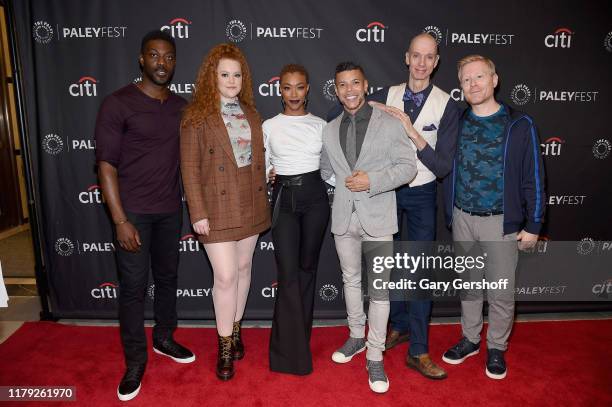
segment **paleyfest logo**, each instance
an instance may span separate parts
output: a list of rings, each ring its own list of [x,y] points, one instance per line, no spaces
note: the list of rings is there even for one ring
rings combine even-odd
[[[61,256],[71,256],[74,252],[75,247],[73,243],[70,239],[63,237],[59,237],[56,241],[54,246],[57,253]]]
[[[531,99],[531,91],[527,85],[523,84],[517,84],[512,90],[510,96],[511,99],[516,105],[521,106],[527,104]]]
[[[161,31],[165,31],[169,33],[173,38],[182,39],[189,38],[189,26],[193,23],[184,18],[173,18],[168,24],[161,27],[160,28]]]
[[[443,39],[443,35],[441,31],[437,26],[430,25],[426,27],[425,27],[422,32],[430,35],[435,39],[438,44],[440,44]]]
[[[319,293],[320,297],[323,301],[330,302],[336,299],[338,295],[339,292],[336,286],[332,284],[325,284],[320,288]]]
[[[51,155],[56,155],[63,151],[64,143],[60,136],[56,134],[48,134],[43,137],[41,144],[42,147],[45,152]]]
[[[328,100],[336,102],[337,100],[335,88],[335,80],[333,79],[329,79],[324,83],[323,88],[323,96]]]
[[[595,158],[603,160],[609,156],[612,149],[612,143],[608,140],[603,138],[596,141],[594,145],[592,150]]]
[[[610,31],[606,36],[604,40],[604,45],[605,49],[609,52],[612,52],[612,31]]]
[[[44,21],[38,21],[34,23],[32,31],[33,33],[33,37],[35,41],[41,44],[48,44],[53,38],[54,32],[50,24]]]
[[[228,39],[233,42],[236,43],[243,41],[246,37],[247,33],[247,29],[243,22],[234,18],[227,24],[225,32]]]

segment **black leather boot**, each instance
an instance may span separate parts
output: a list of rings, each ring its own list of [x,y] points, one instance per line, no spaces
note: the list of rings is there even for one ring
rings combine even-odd
[[[241,334],[241,321],[233,322],[232,342],[233,340],[233,360],[241,360],[244,356],[244,345],[242,341]]]
[[[216,374],[219,379],[224,381],[229,380],[233,377],[234,373],[233,356],[233,347],[232,336],[228,336],[224,337],[218,335],[218,354],[216,370]]]

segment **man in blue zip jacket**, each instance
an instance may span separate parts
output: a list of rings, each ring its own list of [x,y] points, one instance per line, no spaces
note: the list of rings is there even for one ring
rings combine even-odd
[[[508,288],[504,293],[489,289],[486,294],[489,305],[489,325],[486,338],[488,353],[485,373],[491,379],[504,379],[507,371],[504,357],[514,318],[514,282],[519,250],[535,246],[543,221],[545,201],[544,172],[537,133],[532,118],[521,112],[514,111],[506,105],[495,100],[494,91],[498,81],[494,63],[486,57],[472,54],[458,61],[458,78],[469,108],[463,113],[459,125],[459,135],[452,174],[444,182],[447,224],[452,226],[455,250],[474,241],[487,256],[484,277],[489,282],[507,278]],[[482,312],[483,306],[482,291],[475,298],[470,291],[462,293],[462,340],[443,354],[443,361],[457,365],[479,352],[483,319]]]

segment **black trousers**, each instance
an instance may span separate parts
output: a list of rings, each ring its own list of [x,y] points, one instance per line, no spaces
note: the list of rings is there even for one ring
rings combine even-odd
[[[270,367],[272,371],[302,375],[312,373],[312,357],[310,349],[310,340],[312,327],[316,274],[321,246],[327,226],[330,211],[325,184],[321,179],[318,171],[311,173],[303,174],[301,185],[282,185],[295,177],[277,176],[273,195],[275,203],[280,198],[276,222],[272,230],[278,274],[278,283],[270,343]]]
[[[142,214],[126,213],[128,219],[139,232],[142,245],[139,252],[134,253],[124,250],[117,244],[116,256],[119,275],[120,290],[119,295],[119,313],[120,331],[126,365],[147,364],[147,343],[144,327],[144,305],[150,269],[154,280],[154,301],[155,323],[153,331],[153,342],[160,341],[172,335],[177,325],[176,301],[179,252],[178,244],[182,219],[182,210],[167,214]]]

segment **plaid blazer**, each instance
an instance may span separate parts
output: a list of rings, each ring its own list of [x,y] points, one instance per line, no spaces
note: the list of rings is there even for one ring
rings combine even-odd
[[[181,167],[182,178],[192,224],[208,217],[211,230],[221,230],[240,227],[242,222],[240,208],[238,170],[228,133],[220,113],[214,113],[205,118],[202,126],[195,128],[191,126],[182,126],[180,137]],[[269,220],[270,214],[267,194],[263,136],[260,116],[256,110],[241,106],[251,129],[252,149],[252,163],[253,226]]]

